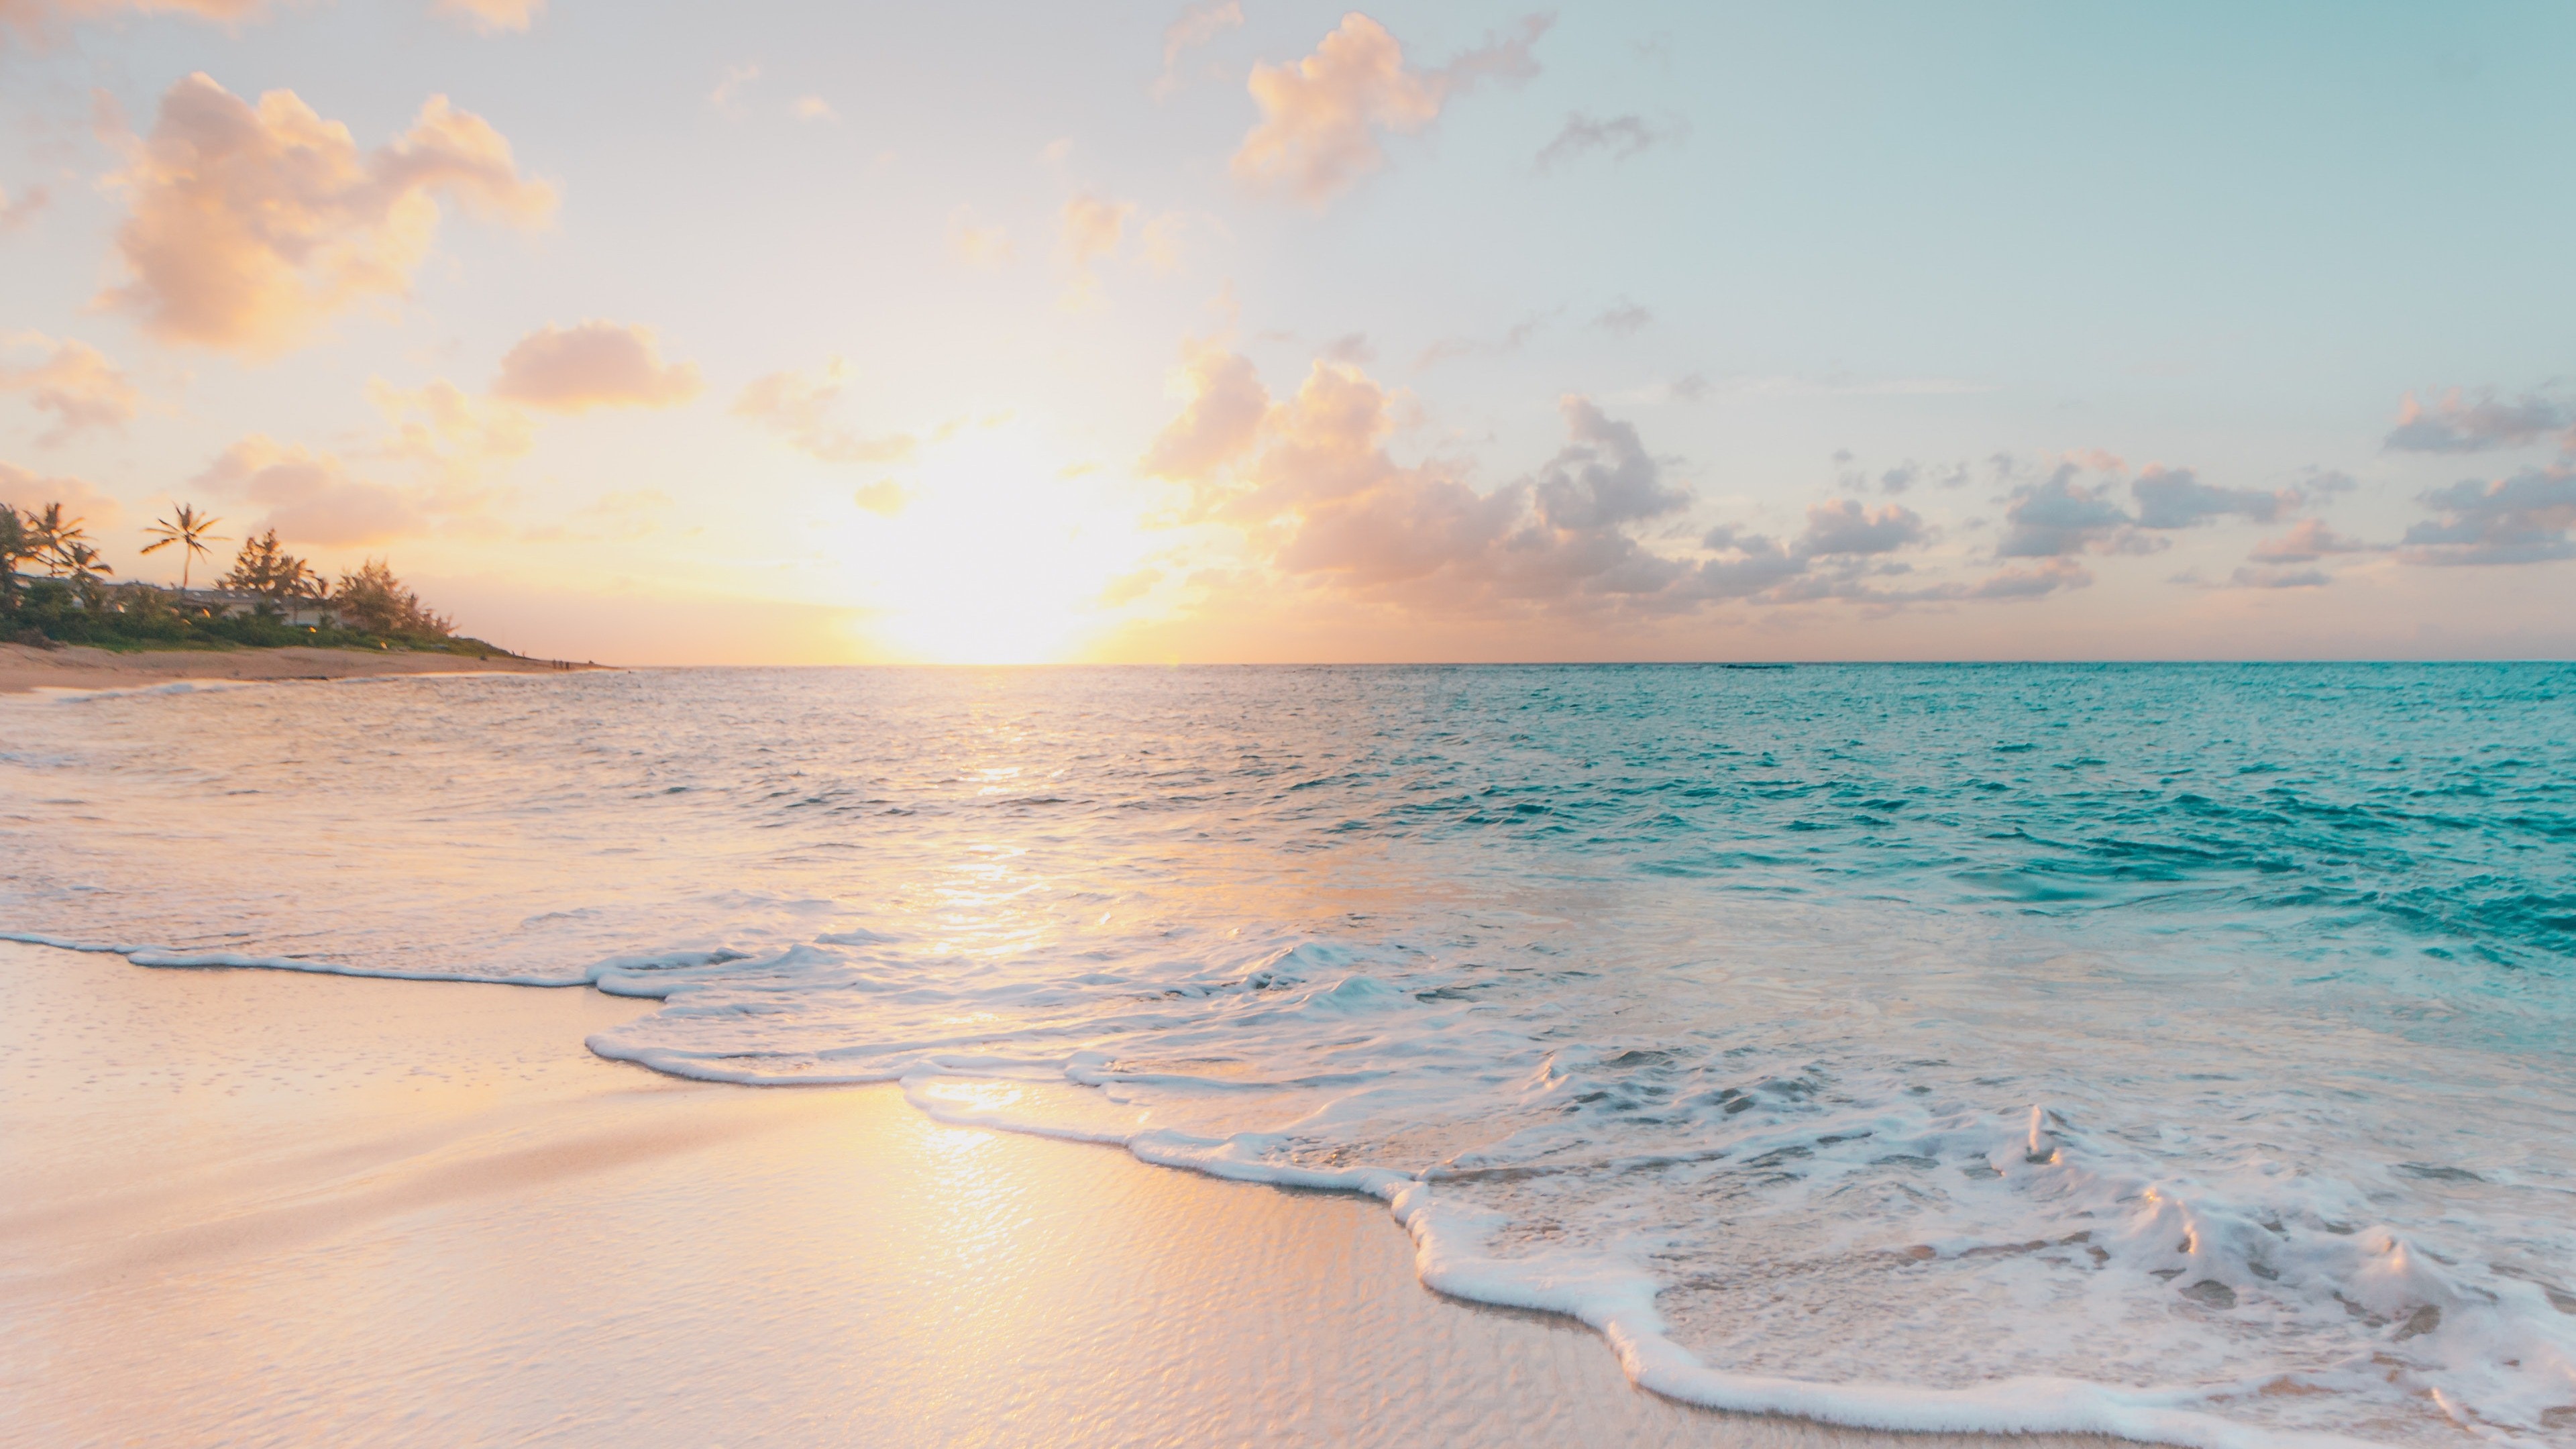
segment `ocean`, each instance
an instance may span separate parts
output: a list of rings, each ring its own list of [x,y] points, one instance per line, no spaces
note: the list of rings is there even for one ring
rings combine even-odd
[[[676,1076],[759,1085],[891,1081],[940,1119],[1112,1143],[1152,1164],[1385,1198],[1442,1292],[1583,1317],[1646,1387],[1694,1402],[1888,1427],[2099,1430],[2199,1445],[2576,1441],[2576,666],[2273,664],[643,671],[147,690],[0,700],[0,936],[125,954],[146,967],[242,966],[592,989],[665,1003],[589,1049]]]

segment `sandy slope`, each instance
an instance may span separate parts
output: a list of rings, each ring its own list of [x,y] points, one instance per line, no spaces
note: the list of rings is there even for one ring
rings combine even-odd
[[[553,664],[495,656],[486,660],[451,654],[296,647],[266,649],[117,652],[79,646],[47,650],[0,643],[0,694],[46,687],[85,689],[131,688],[182,679],[264,680],[295,679],[333,679],[375,675],[471,672],[555,672]]]

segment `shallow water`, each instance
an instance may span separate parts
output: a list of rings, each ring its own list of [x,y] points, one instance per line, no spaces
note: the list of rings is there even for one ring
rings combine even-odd
[[[2277,666],[698,671],[392,681],[0,702],[0,930],[184,961],[576,984],[668,1002],[592,1047],[681,1076],[748,1082],[897,1079],[938,1116],[1121,1142],[1148,1161],[1378,1193],[1415,1231],[1426,1281],[1469,1297],[1573,1312],[1602,1328],[1643,1383],[1684,1398],[1895,1426],[2095,1428],[2217,1445],[2316,1431],[2393,1444],[2576,1439],[2576,669],[2560,666]]]

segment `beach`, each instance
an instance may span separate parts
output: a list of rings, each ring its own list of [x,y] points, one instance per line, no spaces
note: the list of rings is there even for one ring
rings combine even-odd
[[[333,680],[376,676],[475,673],[553,673],[563,668],[554,662],[498,655],[482,657],[441,653],[294,647],[266,649],[114,651],[83,646],[42,649],[20,644],[0,644],[0,694],[42,689],[115,690],[156,687],[182,681],[256,681]]]
[[[0,1016],[2,1171],[14,1187],[0,1229],[0,1435],[9,1444],[1314,1444],[1938,1445],[1985,1441],[1868,1435],[1690,1409],[1632,1388],[1599,1338],[1565,1319],[1463,1306],[1417,1286],[1407,1236],[1376,1201],[1226,1182],[1142,1165],[1111,1149],[929,1122],[892,1087],[757,1089],[679,1082],[589,1055],[580,1039],[652,1008],[587,991],[135,967],[114,957],[0,943],[12,1011]]]
[[[2091,1432],[2222,1449],[2452,1443],[2464,1424],[2549,1444],[2574,1414],[2561,926],[2537,867],[2564,808],[2559,669],[2299,669],[608,671],[206,689],[68,690],[0,698],[0,932],[9,938],[0,1439],[52,1443],[526,1442],[1843,1442],[1803,1421],[1962,1433]],[[2212,732],[2270,712],[2301,731],[2217,742],[2157,712],[2184,697]],[[2419,801],[2432,788],[2490,802],[2491,832],[2461,836]],[[2356,776],[2337,767],[2360,743],[2422,764]],[[2444,756],[2461,718],[2517,750]]]

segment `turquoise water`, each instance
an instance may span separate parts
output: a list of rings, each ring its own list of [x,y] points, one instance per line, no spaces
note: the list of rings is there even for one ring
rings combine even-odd
[[[2541,1444],[2576,1432],[2576,667],[2196,665],[641,672],[165,692],[0,702],[0,930],[172,960],[588,985],[668,1002],[593,1049],[677,1074],[753,1083],[898,1079],[936,1114],[1116,1142],[1154,1162],[1379,1193],[1415,1234],[1435,1287],[1586,1316],[1651,1387],[1708,1402],[1924,1427],[2089,1425],[2190,1443],[2261,1442],[2302,1431],[2428,1445],[2470,1431]]]

